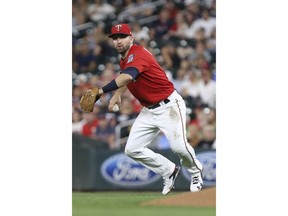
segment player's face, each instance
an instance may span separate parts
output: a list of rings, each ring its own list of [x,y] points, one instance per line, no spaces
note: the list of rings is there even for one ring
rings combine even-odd
[[[113,44],[116,50],[123,56],[126,54],[130,47],[133,42],[133,38],[132,36],[122,35],[115,35],[111,37],[113,41]]]

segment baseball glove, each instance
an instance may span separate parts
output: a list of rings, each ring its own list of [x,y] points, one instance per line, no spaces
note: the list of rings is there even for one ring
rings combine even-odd
[[[80,102],[80,106],[83,111],[88,112],[92,112],[94,108],[94,104],[98,101],[101,96],[99,93],[99,88],[95,87],[96,88],[89,89],[85,92],[84,93],[81,98]]]

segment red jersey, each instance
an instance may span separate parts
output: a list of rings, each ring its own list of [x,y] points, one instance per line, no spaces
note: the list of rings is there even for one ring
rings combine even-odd
[[[127,86],[129,90],[139,101],[143,106],[147,106],[156,104],[165,99],[174,92],[174,85],[168,79],[165,72],[158,63],[155,58],[148,50],[141,46],[135,44],[129,49],[127,57],[123,60],[121,58],[120,64],[121,70],[130,67],[134,67],[138,69],[139,73],[135,81],[130,82]]]

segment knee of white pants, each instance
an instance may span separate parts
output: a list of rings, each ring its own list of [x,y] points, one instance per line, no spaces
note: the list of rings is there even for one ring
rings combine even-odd
[[[188,157],[186,156],[192,154],[194,157],[195,153],[195,152],[193,148],[189,143],[185,142],[175,142],[174,145],[172,143],[171,147],[172,151],[180,157]]]
[[[130,156],[133,152],[129,151],[131,150],[126,147],[128,146],[126,146],[124,151],[126,155]]]
[[[170,142],[170,146],[173,152],[177,154],[181,154],[182,152],[186,151],[186,147],[184,147],[188,144],[179,140],[174,140],[172,141],[168,141]]]
[[[125,150],[124,149],[125,154],[133,158],[133,156],[134,158],[136,154],[137,155],[139,151],[140,150],[137,150],[133,148],[129,147],[129,145],[126,145]]]

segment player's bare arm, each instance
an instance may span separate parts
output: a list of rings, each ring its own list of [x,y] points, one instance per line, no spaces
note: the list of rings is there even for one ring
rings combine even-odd
[[[127,85],[123,86],[116,90],[112,98],[110,99],[108,107],[109,111],[113,111],[113,106],[116,104],[118,104],[119,108],[121,105],[121,95],[127,90],[127,86],[125,86]]]

